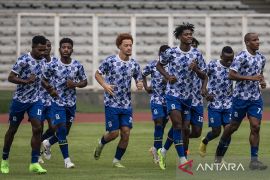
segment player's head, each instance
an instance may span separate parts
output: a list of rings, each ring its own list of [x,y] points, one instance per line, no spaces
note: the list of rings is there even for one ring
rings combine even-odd
[[[244,36],[244,40],[247,48],[253,51],[255,51],[259,49],[259,38],[257,33],[248,33]]]
[[[121,33],[123,34],[119,34],[116,39],[116,45],[120,50],[120,52],[127,56],[131,56],[132,54],[132,49],[133,39],[131,35],[127,33]]]
[[[224,46],[221,53],[221,57],[220,55],[222,62],[223,60],[223,64],[227,67],[228,67],[230,66],[232,62],[234,57],[234,53],[233,49],[229,46],[225,46],[225,48]]]
[[[50,40],[46,39],[46,45],[45,56],[50,56],[51,48],[51,44]]]
[[[160,45],[159,51],[159,55],[158,53],[159,56],[168,49],[171,48],[167,45],[163,45],[161,47]]]
[[[200,45],[199,41],[195,38],[193,37],[191,45],[192,47],[196,48]]]
[[[62,58],[70,58],[70,57],[73,52],[73,41],[69,38],[64,38],[60,40],[59,47],[59,51]]]
[[[182,43],[187,44],[191,44],[192,42],[193,37],[192,37],[194,30],[194,25],[189,23],[184,23],[181,25],[177,26],[175,30],[174,29],[174,34],[175,38],[180,40],[181,42]]]
[[[32,37],[32,48],[31,55],[36,59],[41,59],[45,56],[44,55],[46,48],[46,38],[43,36],[39,35]]]

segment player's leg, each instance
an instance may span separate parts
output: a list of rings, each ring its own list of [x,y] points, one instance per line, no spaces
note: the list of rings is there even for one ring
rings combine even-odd
[[[202,138],[202,140],[199,147],[199,153],[201,157],[204,157],[206,155],[206,151],[208,143],[212,140],[219,136],[221,132],[222,116],[222,112],[218,110],[210,108],[208,108],[208,123],[210,128],[211,126],[212,130],[207,133],[206,137]]]
[[[258,153],[260,137],[260,128],[262,116],[263,106],[263,104],[261,99],[258,100],[253,102],[252,102],[248,109],[248,117],[250,124],[250,137],[249,137],[251,152],[251,161],[249,165],[249,167],[251,170],[260,169],[258,170],[263,170],[267,168],[268,167],[258,160]]]
[[[203,106],[196,106],[195,111],[196,112],[190,113],[194,115],[192,116],[191,114],[191,132],[189,136],[189,138],[199,138],[201,136],[203,124]]]
[[[23,103],[21,103],[15,100],[12,100],[10,108],[9,121],[9,127],[5,135],[4,141],[4,145],[2,155],[1,168],[1,172],[7,174],[5,173],[9,173],[9,160],[8,162],[9,157],[10,149],[12,145],[14,138],[15,135],[22,120],[23,120],[25,111],[26,111],[29,106],[29,104]]]
[[[150,152],[153,156],[153,159],[154,163],[158,163],[158,159],[157,150],[161,148],[162,146],[162,142],[164,130],[164,128],[166,124],[164,121],[166,121],[165,115],[163,111],[163,106],[161,105],[155,104],[151,104],[152,118],[154,122],[154,142],[153,147],[150,148]]]
[[[40,174],[43,174],[47,172],[47,170],[42,168],[38,162],[38,159],[40,155],[41,140],[42,130],[42,118],[41,120],[43,106],[41,101],[36,101],[38,102],[33,103],[31,107],[29,108],[27,112],[28,112],[29,119],[31,123],[32,129],[32,136],[31,141],[32,153],[31,163],[29,167],[29,171],[32,172]]]
[[[119,124],[120,128],[120,138],[116,151],[115,156],[113,160],[113,166],[122,168],[124,167],[120,162],[125,152],[129,142],[130,131],[132,128],[133,121],[132,116],[132,109],[122,109],[120,113],[121,113]]]
[[[181,101],[181,106],[182,112],[181,110],[182,119],[182,123],[183,131],[182,129],[183,139],[184,147],[185,157],[187,157],[188,150],[189,146],[189,135],[191,134],[190,130],[191,122],[191,100],[183,100],[185,101]],[[193,110],[193,112],[196,112],[196,110]]]
[[[51,106],[49,106],[45,108],[45,112],[43,112],[44,116],[44,120],[47,120],[48,125],[48,129],[42,134],[42,142],[46,139],[47,139],[53,136],[55,132],[55,128],[52,124],[53,114]]]
[[[239,127],[242,121],[246,115],[247,109],[247,103],[245,100],[241,100],[236,98],[234,98],[232,104],[232,118],[230,124],[227,126],[225,128],[221,137],[218,145],[216,150],[215,159],[216,162],[219,163],[223,160],[222,159],[226,152],[230,144],[231,140],[231,136]]]
[[[105,145],[106,144],[115,139],[119,136],[119,130],[120,126],[119,121],[119,115],[118,108],[106,107],[105,108],[105,116],[106,132],[101,138],[98,143],[98,144],[95,148],[94,153],[94,157],[97,161],[99,159],[102,151]]]

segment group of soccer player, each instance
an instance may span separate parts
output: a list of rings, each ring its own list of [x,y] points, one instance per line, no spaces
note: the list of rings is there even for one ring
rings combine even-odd
[[[127,33],[119,34],[116,39],[116,45],[119,50],[118,54],[110,56],[103,60],[95,74],[96,81],[104,88],[105,123],[106,131],[101,137],[94,151],[94,158],[98,160],[106,144],[117,138],[120,133],[120,138],[113,161],[113,167],[124,168],[121,160],[128,146],[130,132],[132,128],[131,82],[134,78],[138,91],[143,89],[152,96],[150,101],[152,116],[154,123],[154,145],[150,150],[153,155],[154,162],[158,164],[162,170],[166,170],[166,154],[173,142],[179,158],[180,164],[186,164],[189,148],[189,139],[201,137],[203,122],[203,97],[208,101],[208,118],[211,129],[201,141],[198,151],[203,158],[206,154],[206,147],[209,142],[220,135],[222,126],[224,130],[217,148],[215,158],[215,163],[221,163],[231,140],[231,136],[238,128],[247,114],[250,124],[250,140],[251,154],[250,169],[264,169],[268,167],[258,160],[259,136],[263,105],[260,89],[266,87],[263,72],[266,60],[264,56],[258,52],[259,46],[258,33],[246,33],[244,40],[247,48],[234,57],[234,50],[229,46],[225,46],[221,51],[220,60],[213,60],[206,64],[201,52],[197,49],[198,41],[193,37],[194,25],[185,22],[174,29],[174,37],[180,41],[180,45],[176,47],[170,47],[166,45],[161,46],[156,60],[150,62],[142,69],[137,61],[131,57],[133,40],[132,36]],[[51,155],[50,147],[58,141],[66,169],[76,167],[69,158],[67,136],[75,117],[76,105],[76,88],[84,88],[87,84],[87,79],[82,65],[76,60],[71,58],[73,50],[73,41],[68,38],[61,39],[59,46],[60,58],[50,56],[51,42],[43,36],[35,36],[32,40],[32,51],[18,58],[9,75],[8,80],[18,85],[10,107],[9,127],[5,136],[1,165],[1,173],[9,173],[9,153],[14,137],[26,111],[32,126],[32,137],[31,141],[32,153],[31,163],[29,167],[30,172],[42,174],[48,172],[39,164],[42,163],[40,149],[43,145],[43,154],[46,159],[50,159]],[[162,145],[164,130],[169,118],[172,123],[166,142]],[[43,133],[44,120],[48,121],[48,129]],[[147,84],[147,75],[151,75],[151,85]],[[237,81],[233,89],[233,80]]]
[[[118,144],[113,162],[114,167],[124,168],[120,161],[126,150],[128,144],[130,131],[132,127],[131,86],[131,79],[134,78],[138,89],[141,90],[143,84],[145,91],[151,95],[150,101],[152,116],[154,123],[154,144],[149,151],[152,153],[154,162],[159,164],[160,168],[166,170],[166,153],[174,142],[179,159],[180,164],[188,167],[187,160],[189,141],[190,138],[197,138],[201,136],[203,124],[203,97],[208,101],[208,118],[211,129],[201,141],[199,148],[199,153],[203,158],[206,154],[206,148],[208,143],[220,135],[223,126],[224,130],[216,150],[215,159],[215,163],[224,163],[223,157],[230,143],[232,134],[237,130],[243,119],[247,116],[250,123],[250,136],[251,160],[249,166],[250,170],[263,170],[268,167],[258,160],[259,136],[263,105],[260,88],[266,88],[265,78],[264,80],[263,72],[266,60],[264,56],[258,52],[259,46],[259,41],[258,34],[254,33],[246,33],[244,40],[247,48],[235,56],[233,50],[229,45],[222,48],[219,60],[213,60],[206,64],[201,52],[197,49],[198,41],[193,37],[194,29],[194,25],[185,22],[174,30],[174,37],[180,41],[180,45],[172,48],[167,45],[163,45],[160,47],[157,59],[150,62],[143,69],[140,75],[140,65],[131,57],[133,38],[128,34],[121,34],[117,37],[116,44],[120,51],[118,55],[110,56],[103,61],[96,73],[96,79],[105,91],[104,97],[105,109],[106,132],[101,138],[94,152],[94,158],[98,160],[105,145],[116,138],[120,134],[120,140]],[[170,117],[172,124],[166,141],[162,147],[164,129]],[[151,85],[147,84],[147,76],[151,74]],[[234,89],[233,86],[233,81],[236,81]]]
[[[51,47],[51,42],[43,36],[38,35],[33,37],[32,42],[32,49],[29,53],[21,55],[13,66],[8,78],[11,83],[18,84],[11,103],[9,118],[9,127],[5,135],[1,166],[1,172],[5,174],[9,173],[9,155],[12,143],[19,126],[23,119],[26,111],[28,114],[28,119],[32,126],[32,132],[31,145],[32,149],[31,156],[31,162],[29,167],[29,171],[39,174],[44,174],[48,171],[39,164],[43,162],[40,151],[41,145],[45,148],[43,154],[46,159],[50,159],[51,155],[50,149],[52,145],[58,142],[60,149],[64,159],[64,164],[66,168],[71,168],[75,167],[69,157],[68,145],[67,138],[70,128],[75,117],[76,105],[76,87],[81,88],[87,86],[87,79],[82,65],[76,60],[71,58],[73,50],[73,41],[69,38],[60,39],[59,48],[60,57],[58,58],[50,55]],[[48,120],[48,129],[43,133],[44,120]]]

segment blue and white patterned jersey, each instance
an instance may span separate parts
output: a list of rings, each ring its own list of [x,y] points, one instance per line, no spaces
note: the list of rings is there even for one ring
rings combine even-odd
[[[208,85],[208,90],[209,94],[213,94],[214,96],[214,100],[213,102],[209,102],[208,106],[211,108],[218,109],[230,109],[232,104],[233,86],[233,81],[229,79],[228,74],[229,76],[229,67],[227,67],[223,66],[220,62],[220,60],[211,60],[207,66],[207,73],[209,78]]]
[[[258,75],[262,73],[264,69],[266,61],[266,59],[261,53],[257,52],[256,51],[256,55],[251,55],[247,50],[239,53],[234,59],[230,68],[230,69],[235,71],[239,73],[240,75],[245,76],[251,76]],[[257,100],[260,98],[261,94],[259,86],[259,81],[236,81],[235,89],[234,90],[233,97],[235,97],[244,100]]]
[[[177,78],[177,82],[173,84],[167,83],[166,94],[172,96],[177,97],[181,99],[191,99],[192,97],[193,79],[194,81],[195,72],[189,69],[190,64],[195,60],[198,62],[198,68],[202,70],[204,66],[202,62],[204,62],[202,54],[195,48],[191,48],[190,51],[186,52],[181,51],[179,47],[176,47],[168,49],[163,53],[161,55],[160,63],[163,64],[169,64],[168,72],[169,74],[174,76]]]
[[[51,106],[52,98],[45,88],[42,87],[44,86],[40,86],[40,91],[39,95],[42,102],[43,106]],[[42,67],[42,71],[44,71],[44,70],[48,64],[52,63],[54,61],[58,59],[55,57],[51,57],[51,61],[49,62],[48,63],[46,59],[43,59],[41,62]]]
[[[196,73],[195,74],[193,78],[193,82],[192,97],[192,102],[191,106],[203,106],[203,98],[201,94],[202,82],[202,80],[198,77]],[[206,64],[203,58],[198,58],[197,61],[198,65],[199,63],[201,67],[200,66],[201,71],[205,72],[206,70]],[[199,62],[200,61],[202,62]]]
[[[50,80],[51,84],[56,90],[58,94],[59,98],[54,98],[53,100],[57,105],[62,106],[71,107],[75,105],[76,103],[76,88],[73,89],[67,88],[67,80],[69,79],[77,83],[83,80],[87,80],[83,66],[76,60],[72,59],[70,64],[66,64],[62,63],[60,59],[54,58],[52,62],[46,65],[46,67],[43,72],[43,76],[48,80]]]
[[[16,90],[14,94],[13,99],[17,100],[22,103],[32,103],[38,101],[39,97],[39,89],[41,85],[41,80],[42,68],[41,63],[40,65],[41,60],[37,60],[33,58],[30,53],[24,54],[18,58],[16,62],[13,66],[11,71],[18,75],[21,79],[28,79],[33,73],[36,77],[34,83],[28,84],[18,84]]]
[[[164,80],[164,78],[157,69],[156,66],[158,61],[157,60],[153,60],[155,61],[152,61],[146,65],[142,72],[142,75],[146,76],[151,75],[151,85],[153,92],[151,95],[150,103],[163,105],[166,106],[165,95],[166,88],[167,84]],[[168,71],[168,67],[166,66],[164,66],[165,70]]]
[[[142,80],[141,70],[139,64],[133,59],[128,60],[130,61],[124,61],[120,59],[119,55],[113,55],[108,57],[104,60],[102,62],[98,69],[98,72],[103,75],[105,75],[105,81],[106,83],[111,85],[115,85],[113,92],[114,92],[114,96],[111,95],[106,92],[104,92],[104,102],[105,106],[109,106],[110,107],[126,109],[131,108],[131,81],[133,77],[136,81]]]

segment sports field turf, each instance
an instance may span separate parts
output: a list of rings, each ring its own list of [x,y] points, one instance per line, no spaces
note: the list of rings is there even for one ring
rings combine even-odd
[[[249,129],[248,123],[243,123],[239,130],[233,137],[232,142],[225,159],[228,162],[240,162],[244,168],[244,172],[241,168],[239,171],[222,171],[206,172],[201,169],[196,171],[199,163],[212,163],[215,147],[216,149],[217,139],[210,143],[208,147],[208,156],[203,159],[199,156],[197,151],[199,143],[199,139],[195,139],[191,140],[190,150],[191,152],[189,158],[194,160],[192,171],[195,175],[190,175],[177,169],[177,162],[176,153],[173,146],[167,155],[167,169],[164,171],[160,170],[158,166],[152,163],[152,160],[148,150],[152,144],[153,125],[152,122],[135,122],[132,132],[129,146],[122,162],[127,167],[124,169],[116,169],[112,167],[112,161],[115,151],[117,141],[112,142],[106,146],[99,161],[93,160],[93,151],[98,139],[104,131],[103,123],[75,123],[71,131],[69,138],[70,157],[76,165],[76,169],[65,169],[58,145],[55,145],[52,149],[52,159],[43,165],[49,172],[45,175],[37,175],[29,173],[28,169],[30,158],[30,135],[31,133],[30,124],[22,124],[15,138],[10,156],[10,175],[0,174],[0,180],[22,179],[27,180],[33,179],[48,180],[61,179],[65,180],[74,179],[78,180],[83,179],[121,179],[125,180],[132,179],[190,179],[208,180],[215,179],[221,180],[226,179],[237,179],[254,180],[252,179],[269,180],[270,168],[265,171],[248,171],[249,149],[248,137]],[[260,152],[261,159],[270,167],[270,139],[270,122],[264,121],[262,126]],[[3,144],[3,140],[4,134],[7,128],[7,124],[0,124],[0,147],[2,150]],[[205,125],[203,136],[208,129]]]

